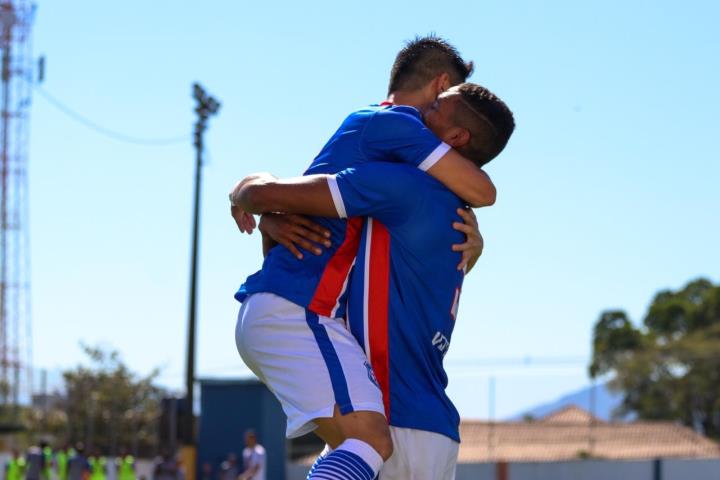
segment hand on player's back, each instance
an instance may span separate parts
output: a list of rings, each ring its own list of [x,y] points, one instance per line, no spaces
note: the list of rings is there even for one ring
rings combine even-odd
[[[458,271],[467,267],[466,273],[471,270],[481,255],[484,247],[484,241],[482,236],[479,231],[477,219],[472,209],[467,208],[457,210],[458,215],[462,218],[463,222],[454,222],[452,227],[466,235],[466,242],[462,244],[454,244],[452,247],[453,251],[462,252],[462,259],[458,266]]]
[[[300,248],[318,255],[322,253],[322,246],[327,248],[331,247],[330,236],[330,231],[305,217],[301,215],[283,214],[263,214],[259,226],[260,231],[279,244],[289,249],[291,253],[299,259],[303,258]]]

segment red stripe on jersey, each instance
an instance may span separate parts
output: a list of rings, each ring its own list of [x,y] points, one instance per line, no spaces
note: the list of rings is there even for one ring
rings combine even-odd
[[[389,300],[390,250],[390,237],[387,228],[377,221],[373,220],[369,258],[368,334],[370,346],[370,361],[383,395],[383,400],[387,419],[390,421],[389,339],[388,330]]]
[[[357,254],[362,223],[362,217],[348,219],[346,223],[345,239],[330,259],[324,270],[313,297],[307,308],[320,316],[331,317],[338,300],[343,292],[347,277]]]
[[[385,100],[378,105],[383,106],[393,106],[394,104],[395,103]]]

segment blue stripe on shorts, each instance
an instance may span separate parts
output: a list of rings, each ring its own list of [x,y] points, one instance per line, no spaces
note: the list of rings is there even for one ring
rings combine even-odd
[[[340,410],[341,414],[345,415],[354,411],[350,398],[346,380],[342,367],[334,347],[324,326],[319,323],[318,315],[306,309],[306,320],[313,333],[329,372],[331,382],[336,402]]]

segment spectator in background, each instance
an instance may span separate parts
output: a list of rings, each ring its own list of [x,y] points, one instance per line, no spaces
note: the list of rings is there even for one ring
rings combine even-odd
[[[63,448],[59,449],[56,453],[55,460],[55,466],[58,480],[68,480],[67,473],[68,475],[68,461],[75,453],[70,446],[66,444]]]
[[[239,469],[237,460],[237,456],[233,453],[228,453],[226,460],[221,463],[219,475],[219,480],[237,480]]]
[[[163,452],[162,457],[158,457],[155,462],[155,465],[153,473],[153,480],[181,480],[184,476],[180,464],[172,453],[166,448]]]
[[[47,443],[43,442],[41,445],[43,460],[42,478],[45,480],[52,480],[52,471],[54,462],[53,455],[53,451],[51,447]]]
[[[23,480],[25,477],[26,466],[27,466],[25,458],[20,454],[19,450],[13,449],[12,453],[12,457],[7,461],[5,468],[5,480]]]
[[[84,452],[84,446],[82,443],[78,443],[75,448],[75,452],[69,459],[67,465],[67,480],[86,480],[90,472],[90,466]]]
[[[257,436],[253,430],[247,430],[245,433],[245,442],[246,446],[243,451],[243,473],[239,476],[239,480],[266,480],[265,470],[266,464],[265,451],[264,447],[257,442]]]
[[[94,453],[95,454],[89,457],[88,461],[90,465],[90,480],[107,480],[107,460],[101,453],[100,449],[95,449]]]
[[[122,447],[118,455],[115,460],[117,471],[117,480],[136,480],[135,467],[135,460],[133,456],[129,454],[126,448]]]
[[[26,461],[27,467],[25,476],[26,480],[41,480],[41,476],[45,466],[45,460],[43,452],[44,448],[48,445],[44,442],[41,442],[40,446],[30,446],[26,455]]]

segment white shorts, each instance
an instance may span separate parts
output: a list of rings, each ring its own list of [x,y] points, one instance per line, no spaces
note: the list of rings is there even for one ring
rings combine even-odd
[[[372,411],[384,414],[382,396],[364,352],[341,320],[319,316],[274,294],[258,292],[245,299],[240,310],[236,328],[236,345],[244,362],[272,392],[280,402],[287,417],[287,438],[294,438],[305,434],[317,428],[312,419],[332,417],[336,403],[342,414],[358,411]]]
[[[459,449],[459,443],[444,435],[437,433],[421,430],[395,427],[391,426],[390,429],[393,442],[393,454],[385,463],[380,473],[379,480],[454,480]]]

